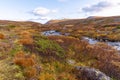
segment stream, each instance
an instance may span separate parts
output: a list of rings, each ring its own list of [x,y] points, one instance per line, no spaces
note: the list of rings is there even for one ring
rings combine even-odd
[[[113,42],[108,41],[103,43],[106,43],[111,46],[113,46],[116,50],[120,50],[120,42],[114,42]],[[84,37],[83,38],[83,39],[88,41],[89,44],[94,44],[98,42],[102,42],[101,41],[93,39],[94,38]]]
[[[45,31],[40,34],[47,36],[56,35],[58,36],[63,35],[61,33],[54,30],[48,30],[50,31]],[[109,45],[114,47],[115,49],[120,51],[120,42],[112,42],[108,41],[103,43],[107,43]],[[83,37],[83,39],[88,41],[89,44],[94,44],[98,42],[102,42],[101,41],[91,38],[87,37]],[[68,33],[67,32],[64,36],[68,36]],[[67,34],[67,35],[66,35],[66,34]]]
[[[61,36],[59,35],[68,36],[70,35],[70,33],[66,33],[62,34],[62,33],[55,30],[48,30],[50,31],[46,31],[42,32],[42,35],[49,36],[54,35]]]
[[[48,30],[50,31],[46,31],[42,32],[42,35],[48,36],[53,35],[61,35],[61,33],[54,30]]]

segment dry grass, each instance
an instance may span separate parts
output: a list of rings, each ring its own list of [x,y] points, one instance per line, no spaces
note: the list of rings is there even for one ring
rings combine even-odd
[[[4,39],[5,37],[5,35],[1,33],[0,34],[0,39]]]
[[[20,36],[20,40],[18,42],[21,44],[25,45],[29,45],[33,43],[33,41],[31,33],[28,31],[24,31],[19,34]]]
[[[35,58],[33,56],[25,54],[24,52],[19,52],[15,55],[14,59],[14,63],[23,67],[25,67],[34,66],[35,64]]]
[[[79,63],[85,66],[89,66],[99,69],[108,75],[112,77],[115,76],[113,77],[119,78],[119,75],[117,74],[120,68],[118,69],[117,67],[116,69],[114,64],[113,66],[113,62],[112,64],[111,61],[115,61],[114,63],[119,61],[119,55],[118,55],[116,50],[106,44],[102,43],[98,43],[94,45],[91,45],[84,41],[79,40],[75,38],[66,37],[62,36],[58,37],[59,36],[49,36],[49,39],[53,40],[59,43],[67,52],[66,56],[67,56],[68,59],[71,58],[78,62]],[[57,41],[59,40],[63,41],[61,42]],[[109,64],[109,68],[108,66]],[[118,65],[116,66],[116,67],[118,66]],[[115,75],[116,73],[116,77]]]
[[[36,77],[37,79],[37,69],[33,67],[31,67],[26,69],[25,70],[25,75],[27,78],[31,78],[34,77],[35,78]]]
[[[33,39],[29,38],[25,38],[27,39],[20,39],[18,42],[23,45],[29,45],[33,43]]]
[[[119,80],[120,72],[120,65],[119,67],[120,58],[117,54],[117,51],[107,45],[102,43],[98,43],[94,45],[89,45],[86,41],[80,40],[81,35],[82,36],[87,36],[99,39],[102,38],[102,39],[107,38],[111,40],[120,40],[119,36],[119,24],[113,25],[114,24],[113,22],[112,26],[108,24],[113,20],[111,20],[102,18],[97,19],[83,20],[70,20],[64,21],[59,24],[59,22],[54,24],[46,25],[44,25],[49,27],[39,27],[41,31],[44,30],[49,30],[51,29],[60,31],[63,33],[69,32],[72,37],[64,36],[48,36],[47,38],[42,36],[35,40],[35,37],[32,35],[35,34],[38,29],[39,32],[38,28],[32,27],[30,26],[38,26],[31,23],[27,24],[26,23],[14,28],[10,29],[4,29],[9,32],[13,31],[14,36],[10,39],[11,35],[8,35],[8,40],[5,42],[4,38],[6,37],[5,35],[1,33],[0,35],[0,39],[6,43],[11,43],[12,39],[14,41],[15,40],[19,42],[21,44],[16,44],[24,46],[19,50],[22,50],[23,52],[14,51],[17,52],[14,56],[6,55],[4,56],[9,56],[13,58],[13,62],[21,67],[22,71],[16,75],[14,72],[13,66],[9,65],[6,61],[5,64],[0,62],[1,64],[0,71],[2,71],[0,78],[1,80],[1,76],[3,72],[4,74],[4,79],[7,80],[7,77],[12,80],[13,80],[15,75],[15,78],[17,75],[17,80],[22,80],[26,79],[24,77],[29,80],[34,80],[39,78],[39,80],[76,80],[76,74],[72,74],[74,73],[72,71],[74,66],[88,66],[96,68],[105,73],[110,77],[114,77]],[[0,51],[5,53],[3,54],[7,54],[7,51],[11,51],[8,49],[10,49],[11,45],[7,47],[6,45],[1,43],[2,48],[1,46]],[[40,54],[41,55],[37,56],[32,54],[27,54],[24,50],[32,53],[33,52]],[[67,60],[72,60],[76,63],[71,64],[67,64]],[[38,64],[42,66],[42,71],[39,71],[38,66],[39,68]],[[103,23],[98,21],[102,19],[103,19]],[[29,27],[21,26],[23,25],[29,25]],[[63,55],[62,52],[64,49],[65,53]],[[62,29],[66,26],[67,26],[65,30]],[[16,46],[12,46],[12,47],[16,49]],[[21,23],[16,23],[17,26]],[[36,58],[41,58],[37,61]],[[25,74],[21,76],[21,73]],[[11,72],[13,75],[10,75]],[[15,44],[17,43],[13,43],[11,44]],[[62,55],[62,58],[58,58],[61,57]],[[12,78],[9,77],[13,76]],[[115,30],[115,31],[112,30],[116,29]],[[109,31],[108,32],[108,33],[105,32]],[[107,25],[105,24],[108,23]],[[16,69],[15,70],[17,73]],[[9,71],[10,73],[7,72]]]
[[[13,60],[15,64],[21,66],[23,70],[24,74],[27,79],[37,79],[38,74],[39,76],[40,67],[38,70],[39,65],[38,67],[36,60],[36,56],[34,54],[30,55],[31,54],[25,54],[27,53],[20,51],[22,52],[19,52],[15,55],[14,60]]]

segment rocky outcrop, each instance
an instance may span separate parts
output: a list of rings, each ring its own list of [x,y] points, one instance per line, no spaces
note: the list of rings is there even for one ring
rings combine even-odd
[[[78,80],[111,80],[110,77],[109,77],[103,73],[98,70],[95,70],[97,69],[87,67],[77,66],[76,68],[75,66],[75,71],[77,75]]]

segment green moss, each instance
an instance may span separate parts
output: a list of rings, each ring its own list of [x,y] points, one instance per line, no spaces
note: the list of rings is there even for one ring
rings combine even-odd
[[[24,79],[24,77],[23,72],[19,72],[15,74],[15,77],[18,79]]]
[[[120,29],[120,26],[117,26],[117,29]]]
[[[11,58],[6,58],[8,59],[1,60],[0,63],[0,80],[25,80],[24,76],[22,75],[22,71],[19,66],[9,64],[12,62]]]
[[[11,28],[15,28],[17,26],[13,25],[9,25],[8,27]]]
[[[60,57],[62,57],[66,54],[64,54],[65,52],[61,46],[55,42],[48,39],[44,37],[39,37],[41,38],[37,38],[35,41],[35,46],[37,51],[40,52],[45,53],[43,54],[50,53],[54,53],[52,54],[56,53],[54,54]]]
[[[23,47],[21,46],[23,45],[14,44],[15,47],[8,53],[12,56],[13,56],[19,51],[21,51]]]

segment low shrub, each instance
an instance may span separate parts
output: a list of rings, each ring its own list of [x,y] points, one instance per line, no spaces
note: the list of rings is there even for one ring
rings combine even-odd
[[[39,39],[41,40],[35,41],[35,43],[37,47],[36,46],[37,51],[42,52],[44,54],[48,53],[49,56],[49,52],[50,53],[54,53],[55,52],[57,56],[61,56],[61,57],[65,55],[63,55],[64,51],[58,44],[52,41],[43,39]],[[53,54],[50,54],[51,55]]]
[[[4,39],[5,37],[5,35],[1,33],[0,34],[0,39]]]
[[[20,38],[18,42],[23,45],[31,45],[33,42],[32,34],[28,31],[23,31],[19,33]]]
[[[17,26],[13,25],[9,25],[8,27],[11,28],[15,28]]]
[[[54,74],[46,73],[42,74],[44,73],[40,74],[39,79],[40,80],[56,80],[55,75]]]
[[[15,54],[14,60],[14,63],[23,67],[27,67],[34,66],[35,65],[35,61],[34,57],[30,56],[32,55],[25,54],[25,53],[21,51],[22,52],[17,52],[19,53]]]
[[[25,50],[28,51],[30,51],[34,53],[38,53],[38,54],[47,58],[48,56],[51,60],[52,58],[57,59],[65,57],[65,52],[63,48],[57,43],[56,42],[51,40],[44,36],[39,35],[35,35],[34,37],[33,35],[33,44],[31,45],[23,45],[25,46]]]
[[[29,45],[33,43],[33,39],[31,38],[22,38],[24,39],[20,39],[18,42],[23,45]]]
[[[117,29],[120,29],[120,26],[117,26]]]
[[[37,79],[40,72],[40,68],[39,67],[38,69],[39,65],[37,65],[36,57],[33,53],[32,55],[30,54],[26,54],[26,53],[21,51],[21,52],[16,53],[13,61],[14,61],[15,64],[20,66],[22,68],[24,75],[25,76],[27,80],[35,79],[36,80]],[[21,74],[16,75],[18,76]]]
[[[31,68],[26,68],[25,71],[25,76],[29,78],[35,77],[34,78],[38,76],[36,76],[37,72],[37,69],[33,67],[29,67]]]

